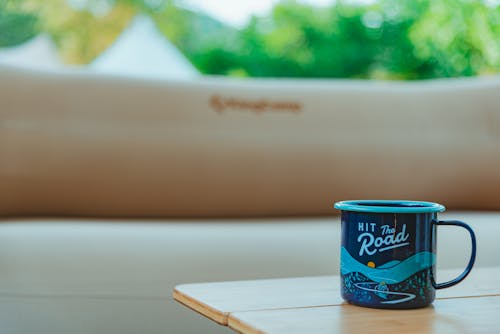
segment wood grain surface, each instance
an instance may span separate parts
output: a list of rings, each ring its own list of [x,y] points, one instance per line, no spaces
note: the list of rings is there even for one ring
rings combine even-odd
[[[437,291],[437,299],[432,306],[423,309],[403,311],[392,311],[363,308],[346,304],[340,296],[340,284],[338,276],[329,276],[226,282],[191,284],[177,286],[174,290],[174,299],[210,319],[242,333],[356,333],[361,331],[377,333],[387,330],[424,333],[453,333],[458,332],[469,333],[482,332],[486,329],[500,332],[500,266],[490,268],[475,268],[466,280],[454,287]],[[459,274],[460,270],[446,270],[439,272],[439,281],[450,279]]]
[[[341,333],[348,334],[371,333],[375,334],[396,333],[437,333],[441,334],[454,333],[500,333],[500,296],[453,298],[436,301],[433,306],[414,310],[382,310],[365,308],[349,305],[270,310],[231,313],[228,326],[238,332],[249,334],[264,333],[277,334],[300,334],[304,333],[325,334]]]

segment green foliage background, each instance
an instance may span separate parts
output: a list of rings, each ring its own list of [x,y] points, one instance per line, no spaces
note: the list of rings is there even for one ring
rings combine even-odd
[[[0,47],[17,45],[42,32],[50,34],[56,43],[64,59],[69,63],[88,63],[109,46],[136,14],[143,13],[152,17],[161,32],[179,48],[202,73],[223,75],[265,77],[315,77],[395,79],[406,80],[470,76],[497,73],[500,69],[500,6],[492,1],[470,0],[381,0],[369,5],[340,0],[328,7],[316,7],[289,0],[278,3],[269,15],[262,17],[253,17],[247,25],[241,29],[228,26],[204,14],[190,10],[180,2],[171,0],[87,0],[82,8],[69,5],[66,0],[0,0]]]

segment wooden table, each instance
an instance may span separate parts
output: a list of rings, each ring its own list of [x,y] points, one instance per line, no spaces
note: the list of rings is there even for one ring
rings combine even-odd
[[[500,267],[492,268],[475,268],[466,280],[454,287],[438,291],[436,300],[432,306],[414,310],[383,310],[364,308],[347,304],[341,299],[339,277],[332,276],[276,279],[179,285],[174,290],[174,299],[210,319],[241,333],[271,333],[275,334],[288,333],[408,333],[500,333]],[[456,275],[459,270],[439,272],[439,282]]]

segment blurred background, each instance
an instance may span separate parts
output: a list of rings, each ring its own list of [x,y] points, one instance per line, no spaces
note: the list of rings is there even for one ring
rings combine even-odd
[[[487,75],[500,71],[500,0],[352,0],[348,1],[316,0],[289,1],[253,0],[238,1],[168,0],[0,0],[0,63],[40,68],[83,67],[97,71],[133,75],[183,77],[199,74],[222,75],[245,77],[317,77],[410,80]],[[167,73],[157,70],[166,64],[177,69]]]

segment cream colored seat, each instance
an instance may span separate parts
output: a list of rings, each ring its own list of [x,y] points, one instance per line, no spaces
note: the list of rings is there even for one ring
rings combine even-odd
[[[42,73],[0,67],[0,214],[15,215],[150,217],[222,217],[331,215],[333,202],[348,199],[416,199],[440,202],[452,209],[500,210],[500,77],[410,82],[380,82],[325,80],[272,80],[205,78],[189,81],[159,81],[117,78],[76,71],[57,73]]]

